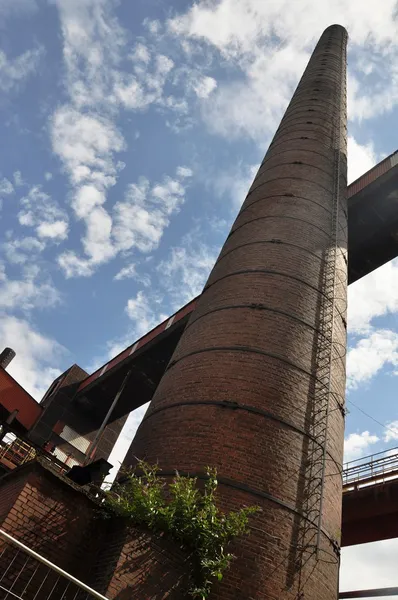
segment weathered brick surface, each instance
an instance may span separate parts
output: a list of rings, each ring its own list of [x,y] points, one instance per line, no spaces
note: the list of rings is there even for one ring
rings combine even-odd
[[[188,556],[171,541],[130,526],[118,519],[100,519],[98,502],[66,478],[54,473],[39,462],[33,462],[3,477],[0,481],[0,527],[7,532],[55,564],[110,598],[125,599],[138,598],[179,600],[185,598],[191,569]],[[0,578],[14,558],[3,584],[11,585],[18,574],[18,584],[14,591],[22,590],[36,566],[32,561],[31,570],[25,568],[25,554],[16,555],[13,546],[7,546],[0,565]],[[29,589],[27,600],[33,600],[36,589],[41,580],[37,576]],[[66,586],[60,585],[51,595],[52,600],[60,600]],[[52,575],[48,582],[49,594],[54,583]],[[0,555],[6,545],[0,538]],[[46,597],[47,588],[42,588],[40,597]]]
[[[116,521],[109,524],[104,534],[101,549],[97,556],[95,567],[91,577],[98,587],[103,590],[109,599],[126,600],[137,598],[180,600],[187,597],[187,592],[191,570],[189,556],[171,541],[161,537],[153,536],[142,530],[126,527],[125,523]]]
[[[0,527],[62,568],[80,577],[83,573],[81,555],[86,539],[86,530],[95,514],[93,502],[66,479],[49,471],[36,462],[32,462],[3,477],[0,481]]]
[[[159,464],[166,474],[174,469],[196,473],[208,465],[217,466],[221,482],[220,501],[228,509],[247,504],[260,504],[263,511],[253,518],[253,533],[236,545],[237,562],[211,597],[223,600],[302,598],[309,600],[334,600],[337,596],[338,560],[333,543],[339,536],[341,513],[341,481],[338,474],[342,459],[344,418],[333,397],[329,421],[324,501],[319,555],[301,555],[303,534],[307,545],[316,532],[313,526],[306,530],[305,494],[317,475],[308,475],[312,457],[308,432],[315,411],[313,401],[317,371],[316,358],[322,334],[323,275],[326,253],[333,244],[332,213],[339,190],[338,245],[346,250],[346,166],[345,29],[335,25],[324,32],[244,202],[186,330],[181,339],[130,450],[128,460],[133,464],[136,456]],[[334,337],[336,342],[330,388],[342,402],[345,386],[345,308],[347,263],[342,255],[337,260],[336,296],[341,314],[335,318]],[[238,402],[239,408],[218,406],[219,401]],[[338,164],[340,179],[335,179]]]

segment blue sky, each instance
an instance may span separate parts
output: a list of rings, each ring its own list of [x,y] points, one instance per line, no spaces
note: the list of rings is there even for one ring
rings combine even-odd
[[[18,353],[9,370],[38,400],[57,374],[75,362],[90,371],[121,350],[200,291],[320,33],[334,21],[345,25],[350,33],[348,85],[349,135],[349,177],[351,181],[397,148],[398,94],[398,43],[395,0],[383,0],[375,13],[373,2],[356,0],[289,2],[282,0],[223,0],[162,2],[155,0],[0,0],[0,138],[0,216],[3,235],[0,250],[0,334],[3,345],[11,345]],[[398,261],[394,261],[349,288],[348,414],[346,433],[346,460],[398,445],[398,419],[396,397],[398,358]],[[142,413],[130,418],[130,435]],[[355,404],[382,424],[361,413]]]

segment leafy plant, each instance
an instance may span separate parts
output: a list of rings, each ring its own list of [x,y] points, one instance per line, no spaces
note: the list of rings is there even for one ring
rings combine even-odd
[[[165,533],[189,552],[192,566],[190,594],[196,600],[203,600],[209,596],[213,582],[222,580],[224,572],[229,566],[233,556],[226,549],[230,541],[237,536],[248,533],[249,516],[260,509],[256,507],[247,507],[224,515],[216,505],[216,494],[218,485],[216,468],[206,468],[207,477],[203,491],[198,488],[197,478],[184,477],[177,473],[171,484],[167,484],[158,474],[159,468],[140,461],[135,471],[128,472],[123,482],[116,485],[106,493],[105,506],[114,513],[129,520],[133,523],[158,534]]]

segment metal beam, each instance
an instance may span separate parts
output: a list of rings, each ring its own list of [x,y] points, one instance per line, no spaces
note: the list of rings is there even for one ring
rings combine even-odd
[[[390,587],[388,588],[383,588],[353,591],[343,592],[339,594],[339,599],[355,599],[376,597],[393,596],[398,596],[398,587]]]

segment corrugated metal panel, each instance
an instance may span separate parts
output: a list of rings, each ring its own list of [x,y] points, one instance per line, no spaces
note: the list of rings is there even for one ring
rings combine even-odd
[[[379,163],[347,187],[348,197],[353,196],[386,172],[398,163],[398,152],[394,153]]]
[[[62,462],[71,467],[80,464],[78,461],[57,447],[55,449],[53,453],[56,458],[57,458]]]
[[[69,443],[84,454],[86,452],[90,444],[90,440],[79,434],[67,425],[65,425],[59,435],[63,439]]]

